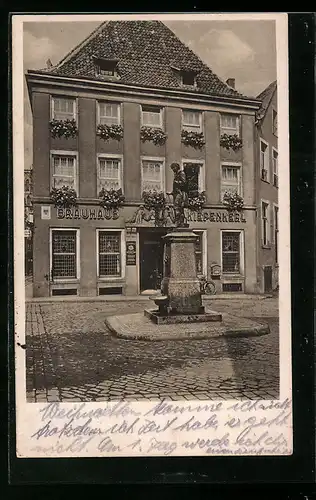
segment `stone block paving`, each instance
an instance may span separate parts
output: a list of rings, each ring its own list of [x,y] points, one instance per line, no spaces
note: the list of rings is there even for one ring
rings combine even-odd
[[[164,340],[157,342],[114,338],[107,329],[105,322],[106,316],[142,312],[145,306],[144,301],[122,302],[91,302],[27,303],[26,322],[26,369],[27,401],[32,402],[73,401],[152,400],[164,398],[169,400],[242,399],[276,399],[279,393],[278,301],[275,297],[270,299],[218,300],[211,306],[218,311],[269,323],[271,333],[262,337],[234,338],[225,337],[201,340]]]

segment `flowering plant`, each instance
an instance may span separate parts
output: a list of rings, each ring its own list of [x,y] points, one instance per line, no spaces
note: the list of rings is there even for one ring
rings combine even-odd
[[[223,147],[228,150],[231,149],[234,151],[241,149],[242,145],[242,139],[236,134],[231,135],[226,133],[221,135],[220,140],[220,145]]]
[[[144,208],[150,211],[154,211],[155,223],[157,225],[163,225],[165,222],[165,213],[166,199],[164,193],[153,190],[154,191],[144,191],[142,195],[144,202]]]
[[[225,191],[223,198],[223,203],[229,211],[240,211],[243,209],[244,203],[243,198],[236,192]]]
[[[122,195],[122,190],[121,188],[117,190],[113,189],[107,190],[103,187],[99,193],[100,205],[104,208],[117,208],[123,204],[125,200],[125,198],[123,194]]]
[[[148,210],[161,210],[165,207],[166,203],[166,199],[164,193],[153,190],[154,191],[144,191],[142,195],[142,197],[144,201],[144,207]]]
[[[191,197],[189,193],[188,200],[188,208],[193,211],[199,211],[202,209],[206,202],[206,194],[204,190],[203,192],[196,193],[192,196]]]
[[[97,136],[101,138],[106,141],[110,139],[112,139],[120,141],[123,137],[123,127],[120,125],[113,125],[99,124],[97,127],[97,133],[96,131]]]
[[[51,198],[54,203],[55,207],[61,207],[68,208],[72,206],[75,206],[77,202],[77,195],[76,191],[68,186],[63,186],[60,188],[53,188],[50,193]]]
[[[140,131],[140,138],[142,142],[151,141],[156,145],[164,145],[166,141],[167,135],[162,129],[153,127],[143,126]]]
[[[64,120],[60,120],[54,119],[50,121],[50,130],[52,137],[57,138],[64,137],[67,139],[71,137],[76,137],[78,133],[78,130],[77,125],[75,119],[70,120],[68,119]]]
[[[181,135],[181,142],[187,146],[191,146],[195,149],[201,149],[205,145],[205,141],[204,136],[202,132],[196,132],[192,131],[182,130]]]

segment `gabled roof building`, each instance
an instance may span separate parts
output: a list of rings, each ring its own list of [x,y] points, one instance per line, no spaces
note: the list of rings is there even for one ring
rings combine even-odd
[[[172,210],[168,208],[168,197],[172,189],[173,175],[170,165],[176,161],[185,172],[198,198],[205,190],[206,202],[201,211],[188,210],[187,216],[191,227],[199,236],[196,251],[198,272],[214,279],[218,293],[258,292],[256,235],[257,231],[256,212],[255,119],[262,100],[244,96],[235,89],[234,80],[223,81],[161,21],[108,21],[100,26],[58,63],[41,70],[28,70],[26,77],[33,114],[34,168],[34,296],[73,294],[88,296],[115,293],[134,295],[159,287],[163,255],[163,236],[174,224]],[[158,224],[145,202],[146,192],[163,193],[167,200],[164,223]],[[236,194],[243,202],[243,211],[232,212],[227,205]],[[77,205],[71,205],[71,195],[74,189]],[[117,192],[122,193],[119,202],[115,197]]]

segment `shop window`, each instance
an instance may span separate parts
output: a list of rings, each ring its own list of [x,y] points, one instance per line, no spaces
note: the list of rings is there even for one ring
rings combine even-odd
[[[164,173],[164,165],[163,161],[156,160],[144,159],[142,162],[142,192],[147,191],[163,191],[164,189],[163,181]]]
[[[278,187],[278,151],[274,148],[272,148],[272,153],[273,171],[273,185],[276,187]]]
[[[162,109],[158,107],[150,106],[142,106],[142,124],[143,126],[154,127],[162,128],[163,127],[162,114]]]
[[[78,293],[77,289],[70,289],[66,288],[68,289],[53,289],[52,292],[52,296],[70,296],[77,295]]]
[[[240,283],[227,283],[222,285],[222,291],[225,292],[242,292],[242,284]]]
[[[261,179],[267,182],[269,182],[269,150],[268,143],[267,143],[261,139],[260,142],[260,161]]]
[[[110,157],[99,155],[98,158],[98,192],[103,188],[107,190],[114,189],[116,190],[122,188],[122,161],[121,157]]]
[[[225,192],[229,192],[236,193],[241,195],[241,167],[239,166],[226,165],[222,165],[221,170],[221,198],[222,202]]]
[[[182,113],[182,129],[184,130],[197,132],[201,132],[202,130],[202,113],[198,111],[190,110],[183,110]]]
[[[70,279],[74,279],[78,278],[78,245],[77,241],[78,237],[78,230],[70,230],[52,230],[52,268],[51,272],[53,281],[55,278]]]
[[[98,122],[99,124],[110,125],[119,125],[120,123],[120,104],[108,102],[98,102]]]
[[[100,289],[99,287],[98,293],[100,296],[103,295],[121,295],[122,293],[122,287],[101,287]]]
[[[122,234],[121,231],[108,231],[98,230],[98,274],[100,278],[109,277],[121,277],[122,273],[122,263],[121,250],[122,246],[121,241]]]
[[[225,134],[230,135],[235,135],[239,136],[240,135],[239,124],[239,116],[230,114],[221,114],[220,119],[220,129],[221,135]]]
[[[63,186],[67,186],[72,188],[77,191],[77,155],[74,153],[52,152],[51,156],[52,168],[52,187],[56,188],[60,188]]]
[[[76,119],[76,101],[74,98],[58,97],[52,97],[52,118],[57,120],[61,120],[63,121]]]
[[[261,219],[262,239],[262,245],[267,247],[270,243],[269,238],[269,230],[270,226],[269,215],[269,203],[262,200],[261,205]]]
[[[223,273],[227,273],[240,274],[241,272],[241,232],[222,231],[222,267]]]

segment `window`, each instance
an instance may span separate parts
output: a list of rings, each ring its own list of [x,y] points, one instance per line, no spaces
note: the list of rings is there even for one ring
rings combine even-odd
[[[76,119],[76,103],[75,99],[71,98],[59,97],[52,97],[52,118],[58,120],[64,120],[62,121]]]
[[[278,258],[279,234],[278,214],[278,207],[276,206],[274,206],[274,235],[275,253],[275,263],[278,264]]]
[[[239,136],[239,116],[235,115],[227,114],[221,114],[220,121],[221,134],[235,135],[235,134]]]
[[[30,183],[29,179],[26,179],[25,182],[25,192],[31,191],[30,190]]]
[[[51,268],[52,279],[58,278],[69,279],[78,279],[78,263],[79,261],[77,251],[78,253],[78,230],[70,230],[52,230],[52,270]]]
[[[222,269],[223,273],[241,274],[241,233],[236,231],[232,232],[228,231],[222,231]]]
[[[97,59],[95,60],[96,66],[96,70],[98,75],[103,76],[117,77],[118,76],[117,69],[117,61],[115,60]]]
[[[53,152],[51,156],[52,168],[52,187],[56,188],[60,188],[63,186],[67,186],[72,188],[76,190],[77,184],[77,155],[73,153]]]
[[[98,275],[100,278],[105,277],[122,277],[122,231],[108,231],[98,230]]]
[[[269,152],[268,143],[267,143],[261,139],[260,142],[260,161],[261,179],[265,181],[269,182]]]
[[[142,106],[142,125],[145,126],[162,128],[162,109],[158,107],[150,106]]]
[[[183,171],[185,172],[186,177],[188,186],[188,190],[192,193],[196,192],[196,195],[200,191],[204,191],[204,176],[203,163],[195,161],[188,161],[182,160]]]
[[[142,159],[142,191],[164,191],[163,178],[164,163],[162,160]]]
[[[201,132],[202,130],[202,113],[197,111],[187,110],[183,110],[182,113],[182,128],[185,130],[190,131]]]
[[[273,185],[277,187],[278,187],[278,151],[274,148],[272,148],[272,153],[273,171]]]
[[[272,131],[275,136],[279,135],[278,134],[278,126],[277,115],[277,111],[274,109],[272,109]]]
[[[240,166],[228,165],[222,165],[221,170],[221,200],[223,200],[224,193],[228,191],[234,193],[241,195],[241,183]]]
[[[122,188],[122,161],[121,157],[107,157],[99,154],[98,159],[98,192],[103,188],[107,190],[114,189],[116,190]]]
[[[98,123],[100,124],[111,125],[116,125],[120,124],[120,105],[116,103],[104,102],[98,102]]]
[[[268,246],[270,242],[269,241],[269,203],[267,202],[262,201],[261,206],[261,214],[262,234],[262,245],[264,246]]]
[[[184,71],[181,73],[181,77],[182,85],[191,86],[195,86],[196,84],[196,75],[194,72],[190,71]]]

